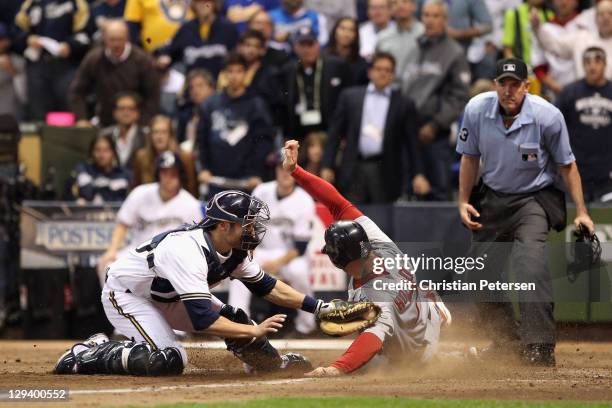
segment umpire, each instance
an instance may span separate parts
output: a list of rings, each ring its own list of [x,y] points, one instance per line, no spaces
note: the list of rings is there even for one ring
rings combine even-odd
[[[512,306],[506,299],[477,303],[484,326],[494,335],[493,343],[485,353],[494,356],[504,353],[517,353],[526,362],[539,365],[554,366],[555,330],[551,277],[546,265],[546,242],[549,229],[561,230],[566,226],[565,194],[554,186],[561,176],[576,206],[577,214],[573,224],[583,225],[593,234],[594,225],[585,208],[579,172],[571,148],[564,118],[556,107],[539,97],[528,93],[529,85],[527,66],[522,60],[510,58],[498,61],[496,69],[495,91],[484,93],[472,98],[466,106],[456,151],[461,155],[459,198],[458,206],[462,222],[473,232],[473,250],[491,249],[505,246],[492,244],[502,242],[511,243],[513,272],[517,274],[517,282],[535,282],[535,292],[519,292],[520,324],[515,323]],[[489,259],[486,265],[503,266]],[[480,168],[481,180],[475,188]]]

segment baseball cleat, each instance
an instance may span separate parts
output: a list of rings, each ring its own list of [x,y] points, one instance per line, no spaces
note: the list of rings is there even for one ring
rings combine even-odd
[[[109,339],[107,335],[103,333],[97,333],[87,338],[83,343],[91,347],[105,343],[109,341]]]
[[[541,366],[553,367],[556,365],[555,354],[555,344],[538,343],[536,344],[531,344],[525,345],[522,354],[522,361],[530,365]]]
[[[308,359],[304,356],[298,353],[289,352],[281,356],[282,361],[280,367],[281,370],[292,370],[309,371],[313,369],[312,365]]]

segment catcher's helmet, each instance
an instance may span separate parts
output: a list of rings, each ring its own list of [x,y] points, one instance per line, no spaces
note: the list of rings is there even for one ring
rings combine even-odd
[[[174,152],[170,151],[163,151],[159,156],[156,161],[155,166],[155,179],[159,182],[159,174],[161,169],[173,168],[177,168],[182,185],[185,186],[187,181],[187,176],[185,168],[183,163],[178,154]]]
[[[215,194],[207,204],[205,217],[200,225],[205,228],[211,228],[219,222],[225,221],[242,225],[242,230],[241,249],[249,251],[254,249],[262,240],[266,231],[266,227],[264,223],[270,219],[269,207],[262,201],[243,192],[236,190],[228,190]]]
[[[327,254],[334,265],[339,268],[343,269],[350,262],[357,259],[366,259],[371,250],[371,245],[364,229],[358,222],[344,220],[335,222],[328,227],[325,232],[325,245],[322,250],[323,253]]]

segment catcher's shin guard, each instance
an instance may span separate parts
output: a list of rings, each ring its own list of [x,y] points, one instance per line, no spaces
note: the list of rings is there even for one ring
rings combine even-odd
[[[225,342],[228,350],[232,352],[234,355],[253,369],[257,371],[272,371],[280,368],[283,361],[277,350],[272,346],[267,337],[261,337],[250,339],[236,339],[226,338]],[[234,322],[244,324],[255,324],[242,309],[234,308],[230,305],[226,305],[220,310],[220,315]]]
[[[66,353],[59,360],[54,371],[57,374],[126,374],[140,376],[178,375],[182,373],[184,366],[180,351],[173,347],[168,347],[162,350],[153,348],[147,343],[143,342],[137,343],[133,341],[108,341],[92,346],[81,343],[75,345]]]

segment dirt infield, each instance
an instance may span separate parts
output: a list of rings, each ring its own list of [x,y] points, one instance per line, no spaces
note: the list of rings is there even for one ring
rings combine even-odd
[[[117,376],[56,376],[49,373],[57,358],[70,343],[53,341],[0,341],[0,388],[69,388],[71,401],[58,403],[44,402],[36,405],[47,407],[55,406],[90,407],[97,406],[146,405],[182,402],[196,402],[290,396],[336,396],[340,395],[397,396],[425,398],[559,400],[612,401],[612,343],[598,343],[562,342],[557,349],[558,367],[553,369],[541,368],[527,368],[514,365],[471,364],[455,358],[447,358],[430,366],[425,370],[407,367],[375,371],[367,374],[335,379],[304,379],[296,375],[273,375],[251,376],[244,374],[240,363],[225,350],[188,349],[191,361],[184,376],[168,378],[140,378]],[[337,350],[302,350],[317,365],[326,363],[342,352]],[[464,346],[454,343],[444,343],[443,352],[459,351]],[[13,406],[24,407],[24,403],[17,403]],[[10,405],[0,401],[1,407]]]

